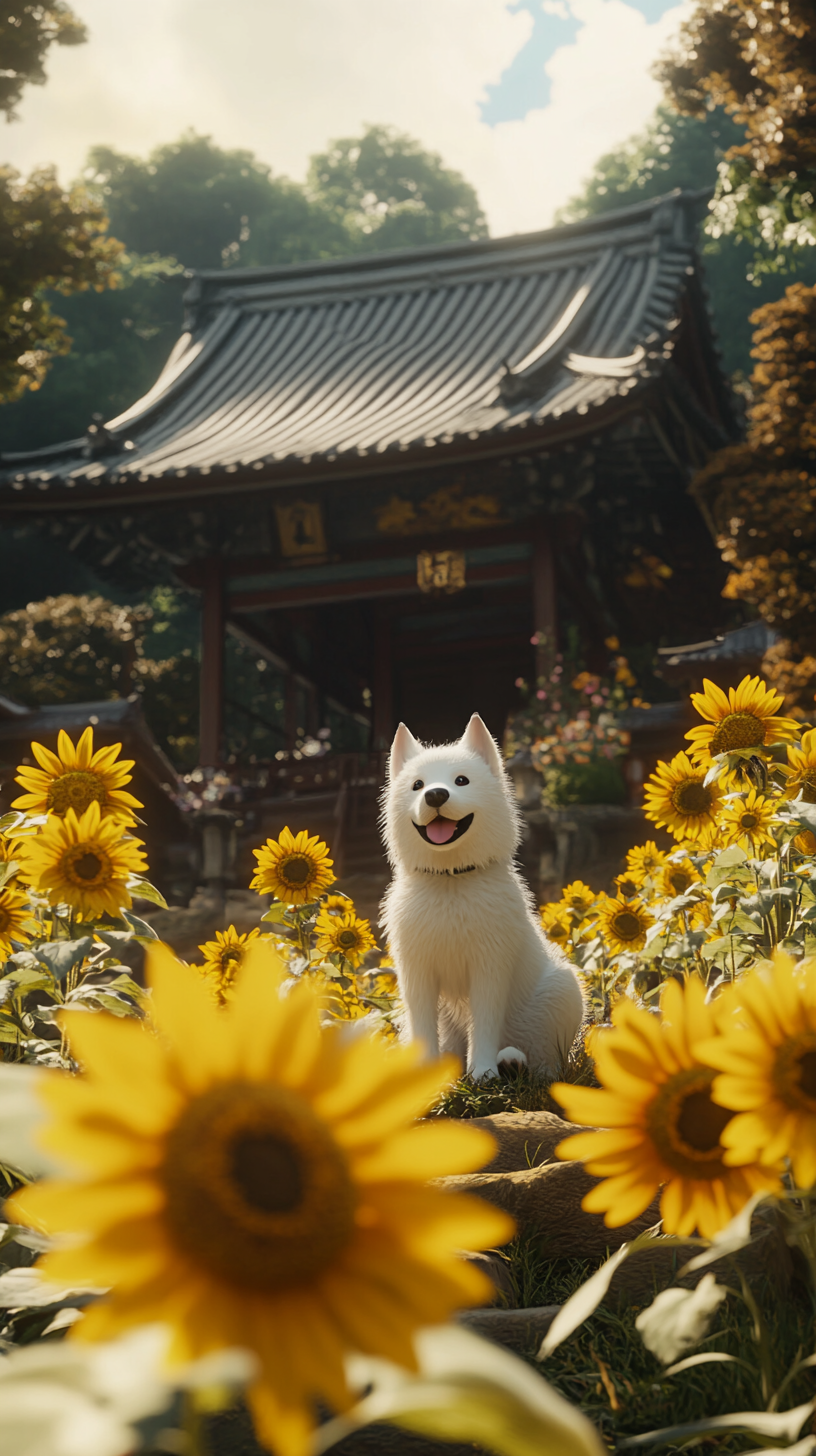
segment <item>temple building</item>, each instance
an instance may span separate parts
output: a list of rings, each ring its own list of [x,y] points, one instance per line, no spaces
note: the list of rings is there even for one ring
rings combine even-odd
[[[35,517],[99,572],[130,588],[168,579],[200,592],[202,614],[201,765],[279,764],[309,744],[329,741],[334,752],[384,749],[400,718],[422,739],[456,736],[476,709],[498,735],[517,697],[516,680],[535,672],[534,635],[576,634],[591,668],[610,634],[648,656],[659,646],[701,641],[724,626],[720,556],[688,487],[692,472],[739,430],[718,359],[695,244],[701,199],[680,191],[617,212],[523,236],[284,266],[194,273],[187,288],[184,331],[154,387],[129,410],[79,439],[35,453],[2,458],[0,524]]]

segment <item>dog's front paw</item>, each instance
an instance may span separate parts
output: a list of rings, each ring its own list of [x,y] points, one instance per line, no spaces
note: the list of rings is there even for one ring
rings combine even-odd
[[[498,1067],[501,1074],[514,1073],[527,1066],[527,1056],[520,1050],[512,1046],[508,1046],[499,1052],[497,1058]]]
[[[471,1069],[469,1074],[474,1082],[483,1082],[494,1079],[499,1078],[499,1070],[497,1064],[478,1064]]]

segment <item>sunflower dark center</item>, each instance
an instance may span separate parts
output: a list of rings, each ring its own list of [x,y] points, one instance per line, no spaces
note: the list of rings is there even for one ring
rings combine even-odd
[[[338,944],[346,950],[355,946],[357,942],[357,937],[354,931],[350,930],[344,930],[339,933],[337,937]]]
[[[683,894],[692,882],[692,879],[688,872],[681,870],[671,871],[669,878],[669,882],[676,895]]]
[[[751,713],[732,713],[722,720],[711,739],[709,747],[712,756],[737,749],[761,746],[765,741],[765,723]]]
[[[98,856],[91,851],[87,851],[73,862],[73,870],[82,880],[89,881],[97,878],[102,868],[102,862]]]
[[[687,1146],[701,1153],[711,1153],[719,1144],[722,1132],[733,1116],[733,1112],[714,1103],[706,1089],[690,1092],[684,1099],[675,1126],[678,1135]]]
[[[303,1177],[297,1150],[286,1140],[269,1133],[242,1134],[234,1140],[231,1147],[232,1176],[248,1205],[264,1213],[289,1213],[301,1203],[303,1191]]]
[[[312,864],[309,859],[299,856],[295,856],[288,859],[282,864],[280,872],[282,877],[286,882],[298,887],[305,886],[312,874]]]
[[[11,917],[9,912],[4,908],[0,908],[0,933],[6,932],[11,922]]]
[[[700,780],[686,780],[675,788],[672,795],[672,802],[674,806],[680,813],[690,816],[707,813],[710,809],[713,799],[711,792]]]
[[[68,808],[73,808],[78,815],[86,811],[92,802],[104,803],[106,798],[104,785],[96,774],[82,771],[76,771],[63,774],[52,782],[48,797],[48,807],[59,815],[64,815]]]
[[[615,934],[619,939],[624,941],[636,939],[642,933],[642,926],[639,917],[628,910],[624,910],[615,915],[613,922],[613,929]]]
[[[800,1089],[805,1096],[816,1103],[816,1050],[807,1050],[798,1059],[799,1076],[798,1080]]]
[[[740,816],[740,824],[743,829],[750,829],[757,826],[758,820],[758,816],[750,811],[747,811]]]

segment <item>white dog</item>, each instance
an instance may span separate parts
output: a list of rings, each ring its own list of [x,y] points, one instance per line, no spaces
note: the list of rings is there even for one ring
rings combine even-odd
[[[474,713],[462,738],[454,744],[423,747],[401,723],[392,745],[381,820],[394,877],[384,899],[382,920],[407,1010],[407,1037],[423,1041],[430,1055],[444,1049],[457,1052],[474,1078],[496,1076],[500,1062],[517,1062],[554,1074],[570,1049],[583,1017],[583,1001],[576,975],[563,953],[547,941],[535,918],[533,902],[512,860],[520,838],[519,816],[498,749],[481,718]]]

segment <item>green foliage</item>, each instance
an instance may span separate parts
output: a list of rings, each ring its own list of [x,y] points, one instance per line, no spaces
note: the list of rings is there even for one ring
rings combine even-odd
[[[744,139],[744,130],[720,107],[693,116],[681,115],[666,105],[660,106],[645,130],[599,160],[581,189],[559,214],[560,222],[578,220],[663,194],[677,187],[694,190],[715,186],[725,154]],[[719,224],[712,233],[705,206],[701,204],[700,244],[713,318],[726,370],[747,376],[751,370],[751,310],[780,296],[782,285],[764,266],[758,267],[754,247],[745,242],[739,230],[725,231]],[[794,276],[816,284],[816,257],[801,253],[794,259],[788,256],[788,266]],[[769,261],[772,254],[766,249],[763,255]]]
[[[249,150],[226,150],[191,132],[139,159],[102,146],[91,150],[82,180],[101,218],[109,216],[113,234],[123,240],[129,252],[118,257],[119,286],[114,294],[91,293],[68,301],[64,311],[67,328],[41,344],[38,380],[52,366],[42,390],[0,411],[0,448],[7,451],[32,449],[82,434],[96,412],[110,419],[130,405],[153,384],[181,329],[182,270],[280,264],[345,255],[363,250],[403,247],[484,236],[487,229],[473,188],[411,139],[382,127],[371,127],[358,139],[335,142],[325,155],[314,159],[307,187],[277,176]]]
[[[183,769],[192,766],[196,759],[199,664],[190,643],[197,615],[184,599],[166,588],[156,588],[147,603],[128,607],[88,595],[51,597],[0,617],[0,651],[3,661],[5,690],[13,697],[34,705],[101,700],[138,694],[153,732],[174,762]]]
[[[87,38],[86,28],[63,0],[56,0],[50,5],[26,0],[18,1],[11,12],[10,6],[4,6],[0,15],[0,55],[3,59],[0,74],[0,109],[8,120],[13,120],[24,86],[28,84],[42,85],[46,79],[44,63],[51,44],[72,45],[83,43]]]
[[[713,231],[744,238],[757,249],[756,269],[786,268],[791,251],[816,245],[814,194],[816,187],[816,18],[811,0],[764,0],[758,12],[754,0],[703,0],[681,28],[677,40],[658,69],[671,102],[685,114],[701,117],[713,107],[723,107],[746,132],[740,145],[731,145],[719,169],[720,181],[714,208]]]
[[[325,153],[313,156],[309,172],[309,190],[347,232],[355,248],[371,251],[433,243],[465,241],[487,236],[487,228],[474,188],[459,174],[446,169],[438,155],[426,152],[409,137],[388,127],[372,126],[359,139],[347,138],[334,141]]]
[[[38,389],[53,356],[66,353],[71,346],[63,318],[53,312],[43,290],[64,294],[115,287],[122,245],[106,234],[107,220],[103,211],[81,188],[66,194],[58,184],[54,169],[42,168],[25,181],[13,168],[0,168],[0,400],[14,398],[27,389]]]
[[[574,804],[622,804],[627,798],[626,786],[618,764],[604,758],[597,758],[586,764],[572,763],[546,769],[543,776],[544,784],[541,803],[554,806],[564,806]]]

